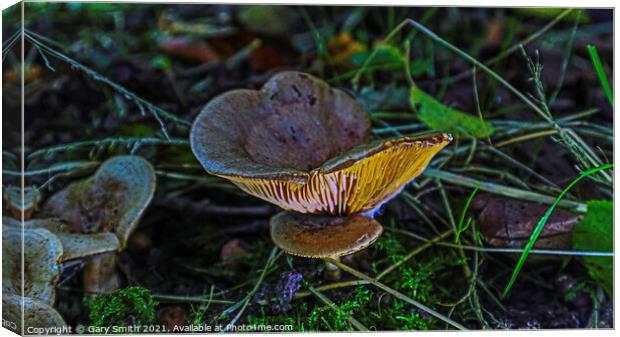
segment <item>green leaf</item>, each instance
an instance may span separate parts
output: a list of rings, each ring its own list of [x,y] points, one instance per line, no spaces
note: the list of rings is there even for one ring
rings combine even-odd
[[[494,132],[493,126],[489,123],[482,120],[478,117],[449,107],[443,104],[414,85],[411,87],[410,96],[410,103],[413,109],[417,111],[418,118],[431,129],[441,131],[447,131],[455,133],[457,135],[468,134],[478,138],[486,138]]]
[[[584,251],[592,251],[613,252],[613,202],[606,200],[592,200],[587,202],[588,209],[585,218],[576,224],[573,235],[573,245],[575,250]],[[583,263],[587,268],[590,275],[593,279],[601,284],[608,295],[612,297],[613,283],[613,257],[607,257],[587,256],[582,258]]]
[[[357,66],[363,65],[370,56],[374,53],[370,62],[367,66],[370,67],[376,67],[386,69],[400,68],[404,65],[405,57],[399,49],[393,46],[385,44],[377,44],[372,51],[364,50],[353,55],[352,59],[352,63]]]

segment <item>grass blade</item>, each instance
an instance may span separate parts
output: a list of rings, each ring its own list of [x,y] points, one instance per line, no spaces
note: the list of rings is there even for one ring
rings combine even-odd
[[[554,202],[554,198],[550,196],[542,194],[485,181],[480,180],[446,171],[433,168],[427,168],[422,176],[440,179],[456,185],[474,188],[477,186],[484,191],[505,196],[512,198],[531,201],[548,204],[552,204]],[[559,206],[581,213],[585,213],[587,209],[586,205],[582,203],[570,200],[563,200],[559,202]]]
[[[610,86],[599,55],[595,46],[589,44],[587,47],[589,53],[592,60],[593,65],[603,88],[612,108],[613,108],[614,102],[613,92]]]
[[[340,308],[333,302],[328,298],[317,290],[317,289],[310,285],[308,288],[310,292],[316,296],[320,300],[334,310],[338,312],[342,312]],[[363,324],[353,317],[348,315],[344,313],[348,321],[359,331],[370,331]]]
[[[341,269],[357,277],[357,278],[365,280],[395,297],[403,301],[413,305],[433,316],[443,321],[460,330],[467,330],[466,327],[458,323],[434,310],[415,300],[403,294],[368,276],[332,258],[325,258],[324,260],[337,266]]]
[[[459,243],[460,234],[466,230],[470,223],[470,221],[468,221],[467,226],[466,225],[464,229],[465,219],[465,217],[472,201],[474,197],[480,188],[477,185],[467,199],[462,211],[459,219],[459,223],[455,235],[455,243]]]
[[[565,188],[556,199],[555,201],[540,220],[532,234],[522,253],[512,274],[510,279],[503,292],[504,297],[507,295],[517,278],[520,271],[536,241],[551,214],[562,198],[574,185],[587,176],[602,170],[608,169],[613,167],[613,164],[610,163],[584,171]]]

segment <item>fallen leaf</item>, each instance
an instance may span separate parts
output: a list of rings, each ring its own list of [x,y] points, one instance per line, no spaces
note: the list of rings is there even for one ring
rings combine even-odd
[[[481,139],[488,137],[494,132],[494,127],[489,123],[482,120],[478,117],[449,107],[422,91],[417,86],[413,85],[410,90],[410,103],[413,109],[417,111],[418,118],[431,129],[439,131],[448,131],[458,135],[468,134]]]
[[[549,207],[545,205],[487,194],[483,194],[476,197],[470,206],[478,215],[478,221],[480,229],[485,239],[491,246],[500,247],[523,248],[528,241],[534,229]],[[568,211],[556,208],[551,215],[535,245],[539,249],[569,249],[571,245],[571,234],[580,217]]]

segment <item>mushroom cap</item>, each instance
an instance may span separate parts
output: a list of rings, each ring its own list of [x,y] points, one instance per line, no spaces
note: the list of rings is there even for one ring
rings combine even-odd
[[[3,244],[2,249],[2,289],[3,293],[11,293],[22,294],[22,279],[23,283],[23,294],[53,304],[55,297],[55,286],[60,274],[59,262],[63,252],[63,248],[59,239],[49,231],[42,228],[22,229],[4,225],[2,233]],[[23,265],[21,264],[23,247]],[[22,266],[24,274],[22,278]]]
[[[117,251],[120,247],[120,243],[118,237],[113,233],[95,233],[91,234],[71,233],[71,226],[55,218],[47,219],[32,219],[23,223],[24,228],[44,228],[55,234],[62,244],[63,250],[62,261],[66,260],[93,255],[106,252]],[[3,217],[3,225],[17,228],[21,228],[21,222],[11,218]]]
[[[372,244],[383,232],[382,226],[372,218],[361,215],[354,215],[341,217],[337,216],[327,216],[289,212],[281,212],[270,219],[270,232],[273,242],[288,254],[305,257],[314,258],[337,257],[351,254],[364,249]]]
[[[306,74],[294,72],[283,72],[274,76],[259,90],[234,90],[223,94],[210,101],[196,119],[191,130],[190,141],[193,152],[207,172],[228,179],[246,192],[291,211],[319,214],[351,214],[372,211],[399,191],[403,186],[421,173],[434,155],[452,140],[449,134],[438,134],[416,138],[404,137],[378,141],[368,144],[370,125],[367,115],[353,99],[340,90],[331,89],[322,81]]]
[[[140,156],[125,155],[113,157],[104,162],[93,176],[84,180],[73,183],[50,197],[43,206],[41,215],[58,218],[72,226],[72,232],[81,233],[96,233],[115,232],[123,249],[129,237],[152,198],[154,193],[156,180],[154,170],[151,164]]]
[[[55,327],[59,329],[67,326],[61,315],[51,306],[46,302],[33,298],[23,297],[13,294],[3,292],[2,297],[3,320],[14,323],[16,327],[15,332],[23,334],[21,330],[22,326],[22,305],[23,309],[24,326],[28,333],[28,328],[50,328]],[[3,323],[3,327],[9,328],[9,325]]]
[[[109,252],[113,252],[120,249],[120,243],[118,238],[115,234],[111,233],[80,234],[68,233],[55,233],[58,238],[62,243],[64,251],[62,259],[66,260],[84,257]]]
[[[370,121],[365,111],[348,95],[340,90],[330,88],[324,81],[305,73],[286,71],[275,75],[265,83],[261,90],[238,89],[221,94],[210,101],[194,121],[190,136],[192,150],[205,169],[214,175],[256,178],[295,178],[320,165],[329,159],[367,141],[370,134]]]

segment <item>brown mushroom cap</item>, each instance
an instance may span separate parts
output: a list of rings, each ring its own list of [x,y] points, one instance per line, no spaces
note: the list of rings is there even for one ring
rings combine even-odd
[[[104,162],[94,175],[87,179],[73,183],[49,198],[44,205],[41,212],[41,216],[56,217],[72,226],[71,231],[77,233],[94,233],[115,232],[120,241],[121,249],[125,246],[129,236],[137,224],[140,217],[152,199],[155,187],[155,174],[152,165],[140,156],[116,156]]]
[[[23,297],[13,294],[3,292],[2,297],[3,321],[9,322],[15,324],[3,324],[3,327],[15,327],[14,331],[23,335],[22,326],[22,306],[23,310],[24,325],[26,332],[32,334],[28,328],[56,328],[60,331],[60,329],[66,327],[67,325],[59,313],[51,306],[45,302],[34,298]]]
[[[62,244],[54,234],[44,228],[21,229],[4,225],[2,233],[3,244],[2,249],[2,287],[3,293],[9,293],[22,294],[22,280],[24,284],[23,291],[24,295],[50,303],[54,303],[55,293],[55,286],[60,274],[59,262],[63,252]],[[22,279],[22,249],[23,251],[23,270],[24,274]]]
[[[342,91],[330,88],[325,82],[307,74],[289,71],[274,75],[260,91],[243,89],[230,91],[219,96],[210,101],[196,119],[192,127],[190,140],[193,152],[208,172],[216,175],[273,178],[293,178],[317,167],[329,159],[357,145],[366,143],[370,134],[370,121],[365,111],[349,96]]]
[[[23,228],[43,228],[48,230],[54,234],[62,244],[63,250],[62,261],[66,260],[119,250],[120,244],[118,237],[113,233],[95,233],[91,234],[71,233],[71,226],[55,218],[48,219],[34,219],[23,222]],[[22,223],[17,220],[3,216],[3,225],[17,228],[21,228]]]
[[[280,248],[289,254],[312,258],[337,257],[351,254],[366,248],[379,238],[383,231],[382,226],[374,219],[361,215],[353,215],[344,217],[315,215],[290,212],[281,212],[270,219],[270,232],[273,242]]]
[[[283,72],[270,79],[260,91],[248,90],[235,90],[221,95],[210,101],[194,122],[190,137],[191,149],[203,166],[209,173],[229,179],[246,192],[286,209],[304,213],[327,214],[352,214],[371,211],[400,190],[403,186],[421,173],[434,155],[450,142],[451,136],[444,134],[415,138],[403,137],[366,144],[370,127],[367,115],[354,100],[341,91],[329,88],[324,82],[309,75],[295,72]]]

